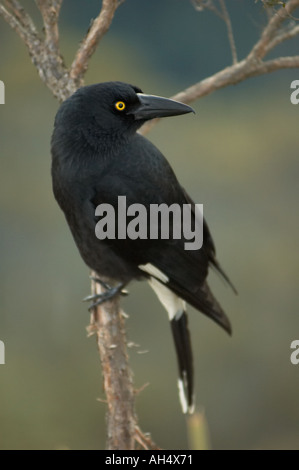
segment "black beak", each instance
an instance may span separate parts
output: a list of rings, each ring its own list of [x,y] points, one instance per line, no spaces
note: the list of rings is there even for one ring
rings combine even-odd
[[[130,114],[133,114],[136,120],[148,120],[154,118],[158,118],[170,116],[174,116],[189,113],[194,111],[191,107],[185,104],[169,99],[162,97],[137,93],[140,103],[135,109],[130,112]]]

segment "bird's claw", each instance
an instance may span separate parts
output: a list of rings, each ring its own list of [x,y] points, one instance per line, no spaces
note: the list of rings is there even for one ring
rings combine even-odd
[[[109,284],[98,278],[93,276],[89,276],[91,280],[92,280],[97,283],[99,283],[102,287],[108,291],[112,289],[112,288]],[[129,291],[125,289],[118,290],[120,295],[125,296],[129,295]],[[89,296],[87,296],[87,297],[82,300],[84,301],[93,300],[93,299],[93,295]],[[117,287],[121,287],[121,284],[118,286]],[[122,284],[123,287],[125,285],[123,284]],[[98,294],[101,295],[103,294]]]
[[[109,290],[111,289],[111,286],[107,283],[100,279],[94,276],[89,276],[91,280],[92,280],[97,283],[101,285],[104,289]]]
[[[105,292],[98,294],[92,294],[87,296],[82,300],[85,301],[94,301],[91,305],[88,310],[91,311],[97,306],[102,304],[107,301],[111,300],[117,295],[124,295],[124,296],[128,295],[128,291],[127,291],[123,289],[124,285],[124,284],[121,283],[114,287],[111,287],[106,283],[102,281],[97,278],[91,277],[94,281],[100,283],[102,287],[103,287],[107,290]]]

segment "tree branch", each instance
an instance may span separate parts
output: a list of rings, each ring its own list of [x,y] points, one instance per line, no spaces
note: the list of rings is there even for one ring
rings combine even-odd
[[[232,66],[228,67],[190,87],[178,93],[171,97],[172,99],[180,101],[184,103],[189,104],[201,98],[210,94],[219,89],[232,85],[234,85],[251,77],[273,72],[281,69],[290,68],[295,68],[299,67],[299,56],[292,56],[290,57],[282,57],[264,62],[245,59]],[[155,119],[143,125],[139,132],[143,135],[147,134],[157,123],[160,119]]]
[[[48,26],[48,36],[44,41],[39,34],[36,27],[30,16],[16,0],[5,0],[9,9],[4,7],[3,2],[0,2],[0,14],[4,19],[17,33],[26,45],[33,64],[37,68],[40,78],[49,88],[55,97],[62,101],[72,94],[76,89],[76,84],[70,79],[68,71],[58,50],[58,35],[57,38],[57,43],[53,45],[48,41],[55,36],[55,31],[58,25],[54,26],[53,13],[49,12],[49,18],[52,14],[52,24]],[[56,24],[59,18],[54,14]],[[56,4],[61,3],[53,1],[51,4]],[[57,9],[57,16],[60,9]]]
[[[64,64],[63,59],[59,51],[59,46],[58,19],[61,6],[63,0],[36,0],[37,5],[42,15],[45,29],[45,39],[43,40],[39,35],[32,19],[17,0],[6,0],[9,9],[4,7],[3,2],[0,2],[0,14],[7,22],[18,34],[27,46],[32,61],[38,70],[39,76],[57,98],[62,101],[72,94],[78,87],[83,85],[83,78],[88,66],[88,61],[94,52],[100,40],[109,28],[116,10],[123,1],[115,0],[103,0],[101,11],[99,15],[94,21],[90,29],[78,50],[70,70],[68,70]]]
[[[232,55],[232,59],[233,63],[237,63],[237,53],[230,16],[227,9],[226,5],[225,0],[219,0],[219,8],[214,4],[213,0],[192,0],[194,7],[197,11],[201,11],[206,10],[210,11],[220,18],[225,22],[227,30],[229,43]]]
[[[238,60],[237,57],[237,53],[236,46],[234,38],[231,20],[226,6],[225,0],[219,0],[222,11],[222,17],[226,24],[229,42],[231,50],[233,64],[236,64]]]
[[[192,0],[193,5],[196,10],[202,12],[200,11],[206,10],[210,11],[218,16],[222,19],[223,19],[221,11],[216,7],[213,1],[214,0]]]
[[[283,31],[279,34],[277,33],[272,41],[269,42],[267,48],[266,54],[267,54],[274,48],[281,43],[285,41],[293,38],[299,35],[299,25],[297,25],[287,30]]]
[[[59,47],[59,39],[58,20],[61,7],[62,3],[62,0],[35,0],[42,15],[44,24],[45,32],[45,45],[52,53],[56,53],[60,56]]]
[[[225,68],[211,76],[206,78],[171,97],[173,99],[189,104],[222,88],[232,85],[234,85],[251,77],[265,74],[287,68],[295,68],[299,67],[298,56],[288,57],[282,57],[271,60],[265,62],[262,60],[268,52],[280,43],[299,34],[299,27],[295,26],[290,31],[278,32],[281,25],[299,5],[299,0],[289,0],[284,7],[282,7],[270,17],[268,24],[262,33],[261,37],[245,59]],[[147,134],[159,121],[159,119],[155,119],[143,125],[139,132],[143,135]]]
[[[1,1],[0,3],[0,14],[4,19],[19,36],[21,38],[28,48],[32,48],[32,44],[35,40],[39,41],[38,33],[33,22],[31,18],[25,11],[21,5],[15,0],[6,0],[5,4],[7,5],[7,9]]]
[[[276,58],[265,62],[261,62],[256,68],[252,70],[248,77],[251,77],[271,73],[275,71],[290,68],[299,68],[299,54],[298,56],[282,57]]]
[[[284,7],[279,8],[276,12],[274,12],[267,25],[263,31],[260,39],[255,45],[249,55],[249,59],[253,58],[260,59],[264,58],[269,51],[269,44],[273,40],[279,29],[282,24],[286,19],[291,17],[291,13],[299,6],[299,0],[289,0]]]
[[[108,441],[107,446],[108,450],[133,450],[135,445],[135,430],[137,421],[134,406],[134,393],[132,377],[133,375],[129,366],[126,345],[126,338],[124,322],[124,314],[120,308],[119,303],[119,297],[95,308],[94,312],[91,316],[91,322],[88,328],[89,334],[96,333],[98,347],[101,359],[102,368],[102,372],[104,379],[104,387],[108,405],[107,422]],[[98,294],[102,293],[102,288],[100,284],[92,280],[92,294]]]
[[[121,3],[119,0],[103,0],[101,12],[93,22],[86,36],[78,50],[70,70],[70,77],[77,81],[81,81],[88,67],[88,61],[94,52],[99,42],[103,36],[108,30],[113,19],[116,10]]]

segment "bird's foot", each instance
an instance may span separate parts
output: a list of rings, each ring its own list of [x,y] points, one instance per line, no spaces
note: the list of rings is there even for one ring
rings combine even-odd
[[[97,283],[99,283],[102,287],[108,291],[113,288],[109,285],[109,284],[98,278],[93,276],[89,276],[91,280],[92,280]],[[125,285],[124,283],[121,283],[117,286],[115,287],[119,288],[119,294],[123,296],[125,296],[129,295],[129,292],[125,289],[122,288],[126,286]],[[101,295],[100,293],[99,295]]]
[[[124,283],[121,283],[113,287],[101,280],[97,278],[91,277],[91,279],[100,284],[106,291],[102,293],[98,294],[93,294],[89,295],[82,300],[85,301],[91,301],[93,302],[89,308],[88,310],[91,311],[97,306],[102,304],[107,301],[111,300],[117,295],[128,295],[128,291],[127,291],[123,289],[125,285]]]

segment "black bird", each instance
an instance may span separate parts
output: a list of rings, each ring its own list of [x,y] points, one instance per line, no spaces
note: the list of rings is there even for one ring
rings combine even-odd
[[[192,352],[186,312],[185,301],[211,318],[231,334],[230,322],[210,290],[206,281],[209,266],[214,267],[229,284],[230,282],[216,260],[215,247],[206,222],[203,222],[203,247],[197,250],[184,250],[185,239],[162,239],[120,238],[99,240],[95,234],[95,227],[100,218],[95,215],[98,204],[110,204],[118,212],[118,196],[126,196],[127,206],[137,203],[149,208],[151,204],[177,204],[181,207],[185,204],[191,204],[193,223],[195,218],[194,203],[179,183],[167,160],[153,144],[136,132],[146,121],[153,118],[179,115],[194,111],[189,106],[166,98],[143,94],[139,88],[120,82],[108,82],[82,87],[62,104],[56,116],[51,146],[52,158],[52,175],[54,195],[64,213],[80,253],[85,263],[100,276],[111,279],[118,284],[107,291],[97,302],[104,301],[116,294],[133,279],[147,279],[168,312],[175,344],[179,370],[179,391],[183,412],[193,413],[194,407],[194,388]]]

